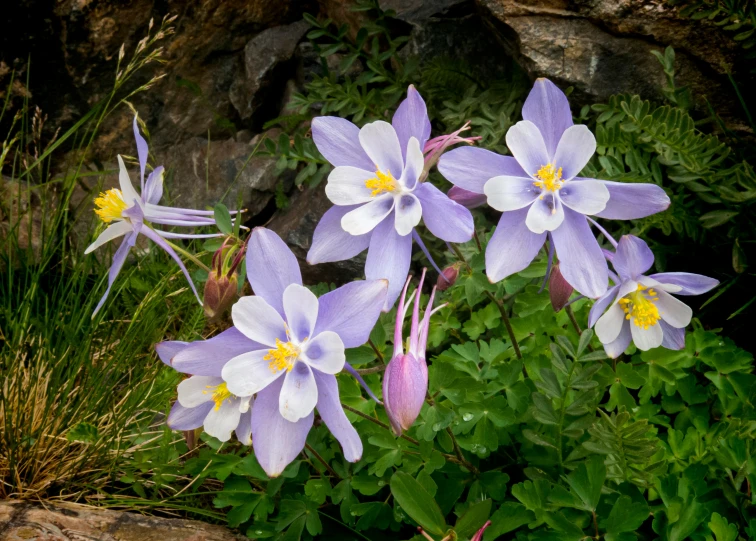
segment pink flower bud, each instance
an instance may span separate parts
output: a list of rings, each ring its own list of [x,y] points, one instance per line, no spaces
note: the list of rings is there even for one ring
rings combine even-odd
[[[492,523],[489,519],[476,533],[471,539],[471,541],[482,541],[484,532]]]
[[[557,262],[552,269],[549,279],[549,291],[551,303],[554,310],[556,312],[560,311],[568,302],[573,292],[573,288],[563,277],[559,269],[559,265]]]
[[[459,264],[454,264],[450,266],[445,268],[439,276],[437,280],[436,289],[439,291],[445,291],[455,283],[458,277],[460,268]]]
[[[478,194],[456,186],[453,186],[447,193],[448,197],[459,204],[469,209],[473,209],[481,206],[485,204],[487,200],[486,194]]]
[[[422,322],[419,317],[422,284],[425,276],[424,270],[415,295],[408,351],[404,353],[404,344],[402,330],[405,311],[405,300],[410,278],[408,278],[403,290],[397,310],[394,340],[394,351],[392,359],[386,369],[383,382],[383,402],[393,430],[398,435],[411,427],[419,414],[426,396],[428,387],[428,372],[425,356],[430,318],[434,311],[432,307],[436,288],[432,291]]]

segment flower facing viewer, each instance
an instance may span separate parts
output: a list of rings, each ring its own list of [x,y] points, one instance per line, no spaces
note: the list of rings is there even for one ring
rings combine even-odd
[[[366,342],[385,302],[387,285],[385,280],[352,282],[318,298],[303,285],[296,257],[276,234],[264,228],[257,228],[251,234],[247,250],[247,276],[255,295],[240,299],[232,308],[233,327],[210,340],[195,342],[180,350],[171,360],[172,366],[196,376],[215,376],[217,366],[229,397],[244,400],[255,395],[251,416],[252,444],[259,463],[270,476],[277,476],[301,451],[313,422],[315,409],[341,445],[347,460],[358,461],[362,454],[362,442],[341,407],[335,374],[345,368],[345,348],[358,347]],[[200,384],[186,384],[187,391],[197,390]],[[180,387],[179,402],[184,404]]]
[[[578,176],[596,150],[596,140],[586,126],[573,124],[570,108],[566,97],[552,82],[538,78],[523,107],[523,119],[507,132],[506,141],[513,157],[503,156],[479,148],[463,147],[453,150],[441,157],[438,170],[455,186],[476,194],[485,194],[489,205],[503,213],[498,226],[486,249],[486,270],[490,281],[497,282],[527,267],[549,236],[554,244],[564,278],[583,295],[596,298],[607,290],[608,270],[601,250],[584,215],[615,219],[631,219],[644,217],[666,209],[670,201],[662,188],[652,184],[630,184],[583,178]]]
[[[445,139],[429,141],[431,128],[424,100],[411,85],[407,97],[399,106],[390,124],[383,121],[372,122],[360,128],[345,119],[334,117],[320,117],[313,120],[312,127],[313,139],[320,152],[335,167],[328,177],[326,195],[335,206],[326,212],[316,229],[307,259],[312,264],[350,259],[368,248],[365,273],[368,280],[384,278],[390,282],[385,309],[389,309],[397,299],[409,270],[414,229],[422,220],[433,235],[448,242],[466,242],[473,237],[473,220],[469,210],[452,200],[431,184],[423,181],[427,173],[424,150],[428,144],[429,160],[435,160],[447,143],[470,142],[453,134]]]
[[[615,254],[607,256],[617,272],[616,283],[592,307],[589,316],[589,326],[593,326],[608,355],[613,358],[622,354],[632,341],[642,351],[661,346],[671,349],[682,349],[685,345],[685,328],[692,318],[692,310],[672,295],[697,295],[706,293],[720,283],[712,278],[696,274],[674,272],[643,275],[653,264],[655,257],[645,242],[635,236],[627,235],[620,239]]]

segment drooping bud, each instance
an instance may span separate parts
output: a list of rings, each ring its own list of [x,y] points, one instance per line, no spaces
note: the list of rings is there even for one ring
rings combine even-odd
[[[422,285],[424,281],[425,269],[414,297],[415,304],[413,309],[408,352],[404,352],[402,328],[405,312],[405,300],[410,278],[406,282],[398,305],[394,339],[394,351],[392,359],[386,369],[383,382],[383,402],[393,430],[397,436],[411,427],[419,414],[426,396],[428,385],[428,372],[425,356],[430,316],[445,304],[433,311],[433,303],[436,287],[433,291],[421,322],[419,316]]]
[[[242,261],[246,248],[246,243],[237,245],[232,237],[228,237],[217,251],[213,254],[212,266],[205,284],[204,292],[203,305],[206,317],[210,320],[215,320],[224,314],[231,306],[238,297],[238,276],[237,269]]]
[[[560,311],[568,302],[574,290],[572,286],[568,283],[562,275],[559,268],[559,264],[558,263],[553,266],[549,279],[549,293],[552,306],[555,312]]]
[[[214,268],[209,274],[208,278],[205,284],[203,300],[203,305],[206,317],[212,320],[216,319],[229,309],[238,296],[238,281],[237,274],[233,273],[230,277],[223,275],[219,275]]]
[[[459,204],[469,209],[473,209],[481,206],[485,204],[487,200],[486,194],[478,194],[456,186],[453,186],[447,193],[448,197]]]
[[[455,283],[459,275],[460,263],[456,263],[452,265],[445,268],[439,276],[437,280],[436,287],[437,291],[445,291]]]

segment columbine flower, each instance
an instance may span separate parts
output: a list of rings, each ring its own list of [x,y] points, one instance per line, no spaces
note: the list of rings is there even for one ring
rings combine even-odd
[[[313,410],[316,406],[320,416],[342,446],[345,458],[353,462],[361,458],[362,444],[356,431],[349,422],[341,406],[335,374],[345,368],[345,348],[358,347],[366,342],[385,302],[387,285],[385,280],[352,282],[318,298],[303,286],[296,257],[276,234],[266,229],[256,228],[248,241],[247,276],[256,296],[241,298],[232,308],[233,327],[211,340],[192,343],[172,357],[171,364],[178,369],[197,375],[215,375],[218,366],[228,392],[237,397],[256,396],[251,416],[252,440],[255,453],[262,467],[272,477],[279,475],[303,448],[314,418]]]
[[[523,107],[523,120],[507,131],[506,140],[513,157],[502,156],[482,149],[464,147],[451,151],[440,158],[439,171],[455,185],[471,192],[486,195],[490,206],[504,213],[486,251],[486,267],[489,280],[496,282],[527,267],[536,255],[548,236],[554,244],[565,279],[583,295],[595,298],[607,291],[608,269],[601,250],[584,215],[615,219],[637,219],[665,210],[671,202],[663,190],[654,184],[629,184],[577,177],[596,149],[595,138],[585,125],[574,125],[566,96],[552,82],[538,78]]]
[[[432,309],[436,288],[433,289],[421,323],[419,319],[419,310],[421,291],[425,275],[424,270],[416,292],[412,317],[408,351],[404,353],[402,329],[405,312],[405,298],[410,281],[408,277],[403,289],[397,310],[394,341],[394,351],[392,359],[386,369],[383,382],[383,399],[385,408],[393,430],[397,435],[410,428],[419,414],[425,399],[428,386],[428,372],[425,354],[431,315],[446,305]]]
[[[456,133],[443,140],[428,141],[431,129],[424,101],[411,85],[407,97],[399,106],[390,124],[383,121],[372,122],[360,129],[349,121],[336,117],[319,117],[312,121],[313,140],[322,154],[335,168],[329,176],[326,191],[328,198],[336,205],[326,212],[315,231],[307,259],[312,264],[350,259],[368,248],[365,272],[368,279],[388,278],[389,286],[385,309],[389,309],[397,299],[409,269],[413,237],[420,244],[419,235],[411,234],[422,218],[427,228],[438,238],[451,242],[467,242],[473,235],[473,221],[469,210],[453,201],[431,184],[423,181],[428,172],[422,150],[430,143],[429,160],[434,160],[448,144],[467,141]]]
[[[211,361],[212,357],[208,355],[199,364],[200,370],[205,375],[193,375],[178,385],[178,399],[174,404],[166,422],[172,429],[185,431],[203,427],[206,433],[224,442],[230,439],[232,431],[235,431],[238,440],[245,445],[251,445],[251,408],[253,401],[251,396],[241,397],[233,396],[220,376],[222,365]],[[159,344],[155,347],[161,360],[181,372],[189,373],[182,362],[170,363],[181,351],[190,346],[186,342],[172,341]]]
[[[589,326],[595,326],[596,334],[610,357],[615,358],[624,352],[632,340],[639,349],[646,350],[661,346],[670,349],[682,349],[685,345],[685,328],[692,318],[692,310],[670,294],[685,295],[698,295],[707,292],[720,283],[712,278],[692,273],[661,273],[648,276],[642,275],[653,265],[654,255],[644,241],[634,236],[626,235],[620,239],[615,253],[607,255],[618,275],[612,277],[616,284],[592,306],[589,316]]]
[[[169,254],[180,267],[200,303],[202,303],[187,270],[180,258],[165,239],[212,238],[222,234],[179,234],[151,228],[151,224],[157,224],[173,226],[198,226],[215,225],[212,211],[204,211],[161,206],[157,204],[162,197],[164,168],[160,166],[155,168],[145,180],[145,171],[148,154],[148,145],[139,132],[136,115],[133,124],[140,167],[140,194],[134,189],[122,158],[118,154],[120,189],[109,189],[94,200],[96,207],[95,212],[102,222],[109,225],[85,251],[85,255],[108,242],[120,237],[126,236],[115,254],[109,272],[107,289],[94,311],[93,316],[99,311],[107,298],[112,286],[124,263],[131,247],[135,245],[139,233],[149,238]]]

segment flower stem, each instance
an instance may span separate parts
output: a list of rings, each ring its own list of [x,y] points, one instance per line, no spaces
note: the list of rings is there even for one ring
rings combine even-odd
[[[523,357],[514,333],[510,320],[503,302],[495,297],[490,291],[483,291],[489,299],[497,305],[513,346],[517,358],[521,360]],[[450,243],[448,244],[459,260],[465,265],[469,272],[473,272],[472,268],[467,261],[457,245]]]
[[[194,255],[189,252],[178,245],[172,242],[167,239],[164,239],[166,243],[174,249],[178,253],[182,255],[193,262],[199,267],[209,273],[210,273],[211,269],[201,261]]]
[[[305,443],[306,448],[314,457],[320,461],[331,475],[336,479],[341,480],[341,477],[332,468],[322,456],[309,444]]]
[[[578,335],[582,335],[582,330],[577,320],[573,310],[571,306],[568,305],[564,308],[571,322],[573,327],[576,331]]]
[[[356,372],[361,375],[368,375],[382,372],[386,370],[387,365],[383,364],[375,367],[364,369],[355,369]]]
[[[369,339],[368,342],[370,346],[373,350],[376,355],[376,356],[381,363],[385,364],[385,361],[382,354],[378,348],[372,340],[373,339]]]

